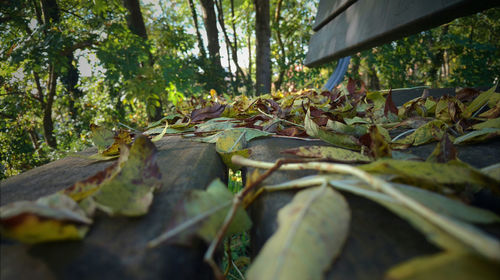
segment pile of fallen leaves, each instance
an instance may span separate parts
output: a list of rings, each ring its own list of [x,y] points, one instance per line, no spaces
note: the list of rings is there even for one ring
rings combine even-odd
[[[339,255],[349,232],[350,214],[349,205],[337,190],[348,191],[375,201],[411,223],[444,251],[433,256],[414,259],[393,268],[387,273],[389,279],[409,279],[413,277],[443,277],[451,269],[458,270],[458,275],[475,277],[479,270],[484,279],[499,276],[500,242],[477,228],[473,224],[499,223],[500,217],[487,210],[473,207],[460,200],[464,194],[487,190],[495,196],[500,196],[500,164],[478,170],[459,160],[455,146],[484,141],[500,135],[500,94],[493,88],[483,93],[465,88],[455,96],[431,97],[425,94],[398,107],[392,102],[392,92],[370,92],[350,80],[345,90],[319,92],[312,90],[290,93],[276,93],[251,98],[241,95],[227,101],[212,90],[209,98],[194,98],[180,102],[175,110],[142,131],[112,130],[97,126],[91,127],[98,153],[90,158],[105,160],[119,157],[116,163],[105,170],[60,192],[33,202],[17,202],[1,208],[1,233],[27,243],[83,238],[97,210],[113,215],[139,216],[145,214],[153,200],[154,190],[161,186],[161,176],[155,162],[155,142],[170,134],[202,142],[215,143],[216,150],[228,167],[235,170],[245,166],[269,170],[264,173],[251,174],[245,187],[234,197],[220,181],[213,182],[205,191],[189,192],[176,216],[175,223],[163,234],[150,242],[150,246],[196,234],[211,244],[206,255],[217,276],[221,275],[211,257],[221,240],[229,234],[247,230],[252,224],[245,210],[256,197],[267,191],[301,189],[290,203],[281,209],[278,216],[279,227],[252,263],[247,273],[247,279],[321,279],[324,272]],[[284,161],[269,163],[250,160],[251,150],[246,145],[256,137],[280,137],[309,140],[319,139],[331,145],[301,147],[283,152],[302,157],[291,163]],[[320,174],[272,186],[262,186],[262,181],[277,169],[294,170],[309,169],[323,171]],[[434,151],[425,161],[403,151],[409,147],[438,142]]]

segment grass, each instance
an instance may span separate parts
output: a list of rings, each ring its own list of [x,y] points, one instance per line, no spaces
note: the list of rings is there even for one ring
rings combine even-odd
[[[224,256],[222,266],[223,271],[227,273],[226,278],[230,280],[240,280],[245,279],[244,275],[250,263],[249,251],[248,250],[250,242],[250,236],[248,232],[242,232],[244,233],[234,234],[226,239],[224,243]],[[229,172],[228,188],[234,195],[243,188],[241,171],[233,172],[231,169]],[[231,255],[231,262],[228,262],[229,255]],[[227,267],[229,263],[230,267]]]

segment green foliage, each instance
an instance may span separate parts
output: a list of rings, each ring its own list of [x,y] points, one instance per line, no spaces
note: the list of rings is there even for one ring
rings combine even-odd
[[[225,82],[221,82],[219,94],[226,97],[243,94],[252,95],[255,72],[255,14],[253,0],[234,0],[234,10],[229,0],[221,0],[227,35],[238,48],[237,59],[242,71],[237,76],[231,54],[221,57],[222,61],[232,62],[231,69],[212,69],[208,57],[203,57],[194,31],[195,27],[188,3],[182,0],[163,0],[142,5],[141,9],[148,33],[148,41],[134,34],[129,29],[126,22],[127,11],[121,1],[80,1],[58,0],[53,19],[46,21],[40,1],[9,1],[0,7],[0,105],[1,110],[0,135],[2,179],[60,157],[66,153],[81,150],[89,145],[90,124],[122,124],[134,128],[146,127],[161,107],[162,111],[172,112],[188,103],[190,98],[206,95],[213,86],[213,81],[226,77]],[[437,87],[489,85],[497,79],[500,72],[499,23],[500,9],[494,8],[406,38],[361,53],[353,58],[349,76],[364,80],[368,88],[394,88],[426,85]],[[317,69],[302,66],[307,50],[317,3],[309,0],[283,1],[277,18],[278,1],[271,1],[271,54],[275,91],[294,91],[306,88],[320,88],[334,69],[336,61]],[[49,83],[52,76],[57,78],[52,108],[47,105],[51,99]],[[204,28],[198,1],[194,1],[200,30]],[[81,60],[89,60],[91,74],[82,73]],[[56,149],[49,147],[46,134],[52,134],[57,141]],[[47,115],[53,123],[53,130],[45,131]]]
[[[350,77],[360,77],[359,72],[364,73],[364,81],[371,88],[402,88],[425,85],[435,87],[473,87],[490,85],[499,78],[500,68],[499,50],[500,46],[500,25],[498,19],[500,15],[500,8],[495,8],[466,17],[459,18],[445,25],[404,38],[360,53],[352,62]],[[374,85],[373,80],[374,76],[379,80],[381,84]]]

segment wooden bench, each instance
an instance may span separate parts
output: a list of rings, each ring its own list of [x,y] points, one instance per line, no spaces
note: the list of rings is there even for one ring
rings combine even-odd
[[[383,279],[385,272],[394,265],[418,256],[429,255],[441,250],[427,241],[424,235],[417,231],[407,222],[385,208],[367,199],[342,191],[351,209],[351,221],[348,239],[339,257],[327,272],[325,279],[357,279],[362,280]],[[257,255],[260,250],[268,239],[277,230],[277,212],[294,198],[296,191],[281,191],[265,194],[258,198],[251,206],[249,211],[254,225],[251,230],[251,251],[253,256]],[[252,140],[249,145],[252,150],[251,158],[256,160],[272,162],[279,158],[288,158],[289,156],[281,153],[281,151],[302,146],[319,145],[327,145],[322,141],[315,142],[284,139],[263,139]],[[500,162],[500,139],[484,143],[457,147],[460,159],[475,167],[480,168]],[[317,173],[312,171],[278,171],[263,182],[264,185],[273,185]],[[409,148],[406,152],[425,159],[433,150],[436,143]],[[475,202],[487,206],[496,206],[484,204],[490,203],[488,195],[478,194]],[[499,237],[500,235],[500,224],[482,228]],[[246,171],[250,174],[255,170],[250,168]],[[497,213],[500,214],[500,208],[496,207]],[[498,204],[498,199],[491,204]]]
[[[498,1],[473,1],[453,0],[447,1],[425,0],[320,0],[314,28],[305,63],[309,67],[317,66],[393,40],[437,26],[458,17],[468,15],[498,5]],[[349,236],[342,253],[326,274],[326,279],[382,279],[387,269],[412,257],[427,255],[441,251],[429,242],[407,222],[381,206],[361,197],[342,192],[351,208],[352,216]],[[295,191],[283,191],[274,193],[267,193],[256,200],[250,207],[250,213],[254,224],[251,231],[252,254],[256,256],[264,244],[277,228],[276,216],[279,210],[294,198]],[[478,168],[483,167],[500,162],[500,138],[486,143],[458,147],[460,159]],[[250,158],[263,161],[274,161],[278,158],[289,157],[280,153],[284,149],[320,144],[296,140],[272,139],[259,139],[251,142],[252,154]],[[308,171],[279,171],[264,181],[264,185],[272,185],[315,173]],[[421,95],[423,90],[404,90],[393,93],[393,101],[399,106],[408,101]],[[411,148],[406,152],[425,158],[433,151],[435,143]],[[430,89],[429,94],[435,97],[454,94],[455,89]],[[500,225],[496,224],[488,228],[482,228],[500,237]],[[254,170],[250,168],[246,171],[250,173]],[[484,198],[478,197],[478,201]]]
[[[305,61],[306,66],[312,67],[353,54],[357,52],[401,38],[448,22],[456,18],[468,15],[499,5],[498,1],[490,0],[479,1],[461,0],[448,0],[444,1],[426,0],[321,0],[319,4],[316,18],[313,28],[315,32],[310,39],[309,48]]]
[[[0,279],[9,279],[213,279],[212,269],[202,261],[207,246],[201,242],[190,247],[171,245],[162,245],[153,249],[147,249],[147,242],[161,234],[171,222],[176,205],[183,197],[186,191],[193,189],[205,189],[214,178],[227,179],[227,169],[217,154],[213,145],[185,140],[179,137],[166,137],[155,143],[158,149],[157,162],[162,174],[163,187],[155,193],[154,201],[149,211],[145,216],[138,218],[110,217],[104,214],[98,214],[90,231],[82,241],[57,242],[34,245],[27,245],[1,238]],[[63,189],[102,170],[112,162],[95,163],[91,160],[75,157],[67,157],[28,171],[0,182],[0,205],[21,200],[33,200]],[[94,147],[80,154],[89,156],[97,151]]]
[[[164,231],[178,201],[187,190],[204,188],[215,178],[227,178],[227,169],[215,151],[214,145],[194,142],[177,137],[166,137],[155,144],[159,148],[158,164],[163,174],[164,187],[156,193],[150,212],[142,218],[110,218],[102,214],[97,216],[91,230],[83,241],[50,243],[30,246],[18,243],[2,238],[0,242],[0,279],[209,279],[213,278],[212,270],[202,261],[206,245],[199,243],[187,248],[166,244],[154,249],[146,249],[146,243]],[[415,256],[439,251],[423,237],[406,222],[374,203],[354,195],[344,194],[352,208],[351,233],[341,256],[328,273],[328,279],[380,279],[388,267]],[[93,163],[89,160],[75,157],[67,157],[0,182],[0,205],[21,200],[32,200],[65,188],[105,168],[110,162]],[[276,228],[276,212],[291,199],[294,191],[265,194],[253,204],[250,211],[254,224],[251,231],[252,254],[256,255],[262,246]],[[388,5],[389,1],[321,1],[315,28],[328,34],[329,39],[336,38],[323,29],[338,25],[334,21],[344,17],[345,24],[351,26],[351,34],[367,19],[358,18],[356,28],[355,21],[349,21],[351,12],[358,5],[377,2],[377,11]],[[264,138],[251,141],[250,146],[253,150],[252,159],[272,161],[284,156],[280,153],[283,149],[322,143],[286,139]],[[474,165],[495,163],[500,157],[497,141],[469,149],[461,149],[461,158]],[[318,31],[311,41],[310,53],[316,49],[324,50],[320,57],[308,57],[307,64],[314,65],[346,55],[352,51],[358,51],[360,45],[369,46],[374,42],[354,45],[344,39],[344,48],[329,49],[327,45],[314,45],[314,39],[322,37]],[[278,172],[266,180],[266,184],[276,183],[300,177],[311,173],[305,172]],[[433,145],[414,148],[413,153],[424,156],[432,151]],[[482,150],[490,159],[478,158],[477,148]],[[81,153],[87,156],[96,152],[94,148]],[[469,4],[460,7],[470,7],[469,1],[449,1]],[[377,18],[373,17],[367,24],[375,22]],[[474,3],[481,6],[489,6],[483,3]],[[421,1],[427,3],[444,1]],[[390,3],[404,3],[395,0]]]

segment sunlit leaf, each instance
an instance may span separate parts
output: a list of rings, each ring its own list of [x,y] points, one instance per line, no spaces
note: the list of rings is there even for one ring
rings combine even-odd
[[[120,171],[111,178],[105,181],[100,185],[99,189],[93,196],[97,206],[101,210],[111,215],[139,216],[146,214],[152,202],[153,196],[153,191],[161,186],[161,174],[156,163],[155,155],[156,149],[153,143],[144,136],[139,136],[134,142],[131,147],[123,150],[118,163],[120,166]]]
[[[168,121],[167,121],[164,128],[161,132],[161,133],[151,139],[152,142],[155,142],[161,140],[167,132],[169,126]]]
[[[247,272],[247,279],[251,280],[256,279],[260,280],[269,279],[275,280],[280,279],[323,279],[325,270],[330,266],[332,262],[340,253],[343,245],[347,238],[351,214],[348,206],[342,195],[330,188],[324,186],[303,190],[296,194],[293,200],[278,212],[278,229],[265,244]]]
[[[49,196],[43,197],[34,202],[30,201],[20,201],[5,205],[0,208],[0,232],[7,237],[15,239],[24,243],[34,243],[47,242],[61,240],[69,240],[82,239],[88,231],[88,225],[92,223],[90,219],[86,217],[85,212],[70,198],[62,194],[57,193]]]
[[[292,149],[284,150],[283,153],[287,153],[292,154],[303,157],[323,159],[339,162],[350,163],[367,163],[373,160],[369,157],[360,153],[345,149],[335,147],[323,146],[304,146]]]
[[[221,157],[225,164],[230,168],[236,170],[242,168],[232,163],[231,158],[235,155],[239,155],[245,157],[249,157],[250,153],[250,149],[246,149],[247,141],[245,136],[246,132],[245,130],[224,130],[218,138],[216,142],[216,151]]]
[[[152,128],[142,133],[145,135],[155,135],[160,134],[166,129],[163,127],[154,127],[156,128]],[[186,132],[186,130],[175,129],[173,128],[168,127],[165,132],[167,134],[174,134],[179,133]]]
[[[105,169],[86,179],[81,181],[77,182],[71,186],[59,192],[70,197],[77,202],[82,200],[92,195],[98,191],[101,187],[103,182],[111,179],[120,171],[120,167],[118,163],[114,163]]]
[[[261,130],[249,128],[232,128],[231,130],[239,131],[241,132],[245,132],[245,140],[248,142],[253,139],[255,138],[267,136],[274,134],[272,133],[266,132]],[[223,135],[223,132],[218,132],[216,134],[204,137],[200,137],[192,140],[197,141],[208,143],[216,143],[220,136]]]
[[[211,119],[207,121],[196,125],[195,128],[195,132],[204,132],[213,131],[224,130],[232,128],[237,125],[238,121],[238,120],[231,118],[219,117],[221,118],[217,118]]]
[[[122,145],[130,144],[132,141],[132,136],[129,132],[124,130],[120,130],[115,136],[114,138],[114,142],[106,149],[100,153],[104,156],[112,156],[117,155],[120,153],[120,149]]]
[[[449,279],[466,280],[473,279],[490,280],[497,279],[500,274],[500,266],[496,263],[487,260],[475,255],[471,254],[448,252],[444,252],[429,256],[417,257],[391,268],[384,278],[394,280],[434,280]]]
[[[206,190],[194,190],[188,193],[185,199],[182,200],[175,211],[175,223],[167,229],[165,233],[156,238],[150,242],[150,246],[155,246],[173,238],[177,241],[181,242],[190,236],[197,235],[209,243],[214,238],[217,232],[223,224],[225,217],[231,206],[233,200],[233,196],[221,181],[218,179],[212,182]],[[242,232],[249,229],[251,225],[251,221],[244,209],[241,208],[236,211],[235,217],[229,227],[226,235]]]

